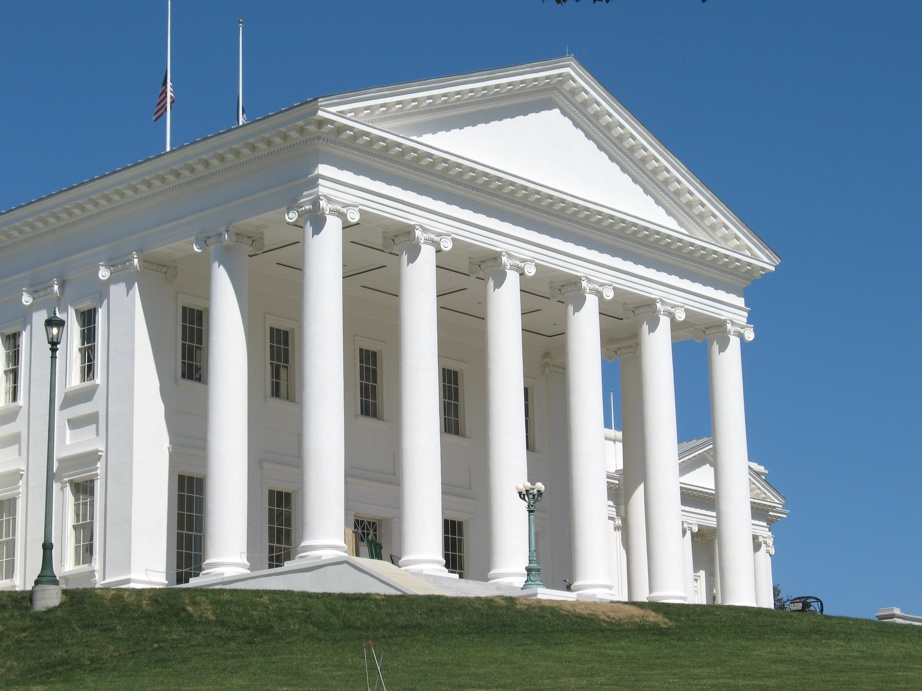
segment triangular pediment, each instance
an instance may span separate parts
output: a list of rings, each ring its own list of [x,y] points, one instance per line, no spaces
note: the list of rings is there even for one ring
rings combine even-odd
[[[676,218],[660,203],[583,128],[551,96],[493,108],[466,111],[450,116],[392,124],[389,129],[422,142],[575,197],[582,198],[642,220],[677,231],[686,232]]]
[[[320,108],[436,151],[446,152],[487,169],[585,202],[594,208],[609,209],[629,220],[645,224],[649,233],[687,237],[756,261],[770,271],[779,258],[616,100],[572,57],[503,69],[418,82],[319,99]],[[675,244],[687,252],[689,245]]]

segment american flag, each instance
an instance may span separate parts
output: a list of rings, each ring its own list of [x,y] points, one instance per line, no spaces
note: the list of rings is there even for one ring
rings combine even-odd
[[[169,106],[172,111],[172,105],[175,101],[175,96],[173,90],[172,83],[170,83],[168,88],[166,71],[165,72],[153,119],[155,121],[159,120],[167,111],[167,93],[169,90]]]

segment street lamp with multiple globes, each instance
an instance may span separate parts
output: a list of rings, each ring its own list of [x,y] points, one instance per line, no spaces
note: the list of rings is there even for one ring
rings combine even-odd
[[[535,539],[534,513],[537,502],[541,500],[546,487],[540,482],[532,485],[528,481],[516,487],[519,497],[526,502],[528,514],[529,528],[529,561],[526,567],[526,579],[522,589],[544,588],[545,586],[540,578],[541,568],[537,561]]]
[[[49,405],[44,517],[44,533],[42,547],[42,566],[32,590],[31,599],[33,611],[40,611],[57,606],[61,600],[61,588],[53,568],[53,545],[52,541],[55,419],[56,405],[56,364],[58,348],[61,342],[66,321],[59,317],[55,308],[52,315],[45,320],[44,324],[48,343],[50,348]]]

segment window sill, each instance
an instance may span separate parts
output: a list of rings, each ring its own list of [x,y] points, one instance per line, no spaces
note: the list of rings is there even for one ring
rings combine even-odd
[[[300,404],[295,400],[290,400],[266,395],[264,398],[266,404],[283,408],[291,409],[300,407]]]
[[[67,386],[64,387],[64,396],[75,396],[84,393],[95,392],[99,387],[99,381],[97,380],[83,382]]]

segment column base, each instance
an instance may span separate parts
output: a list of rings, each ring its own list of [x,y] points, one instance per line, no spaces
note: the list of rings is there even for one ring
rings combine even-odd
[[[647,601],[652,602],[675,603],[687,603],[688,599],[686,593],[678,591],[674,592],[662,591],[664,592],[650,593],[647,597]]]
[[[62,589],[60,585],[34,585],[31,592],[30,599],[32,610],[34,612],[44,611],[60,605],[62,598]]]
[[[414,557],[404,557],[400,559],[398,565],[400,568],[412,573],[418,573],[431,575],[452,576],[444,566],[444,560],[440,558],[422,557]]]
[[[249,573],[250,571],[248,562],[237,559],[210,559],[203,563],[202,570],[198,577],[202,578],[231,576]]]
[[[314,541],[305,541],[300,544],[297,549],[298,553],[294,561],[302,561],[306,559],[325,559],[347,555],[347,548],[345,542],[333,540],[326,540],[322,541],[316,540]]]
[[[570,585],[569,590],[582,594],[600,594],[613,593],[613,584],[605,582],[583,581],[576,581]]]
[[[507,585],[516,587],[520,587],[525,583],[526,575],[524,570],[520,568],[518,569],[496,569],[489,572],[487,577],[490,584]]]

